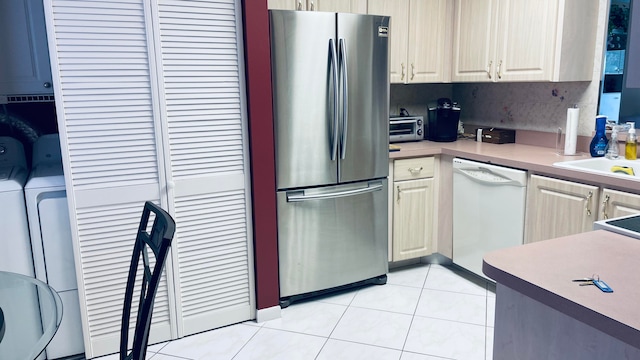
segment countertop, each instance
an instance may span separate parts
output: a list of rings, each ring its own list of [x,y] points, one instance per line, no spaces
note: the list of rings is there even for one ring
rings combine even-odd
[[[610,187],[640,193],[640,181],[587,173],[578,171],[554,167],[553,163],[558,162],[590,158],[589,153],[580,153],[575,156],[568,156],[558,155],[553,148],[514,143],[508,144],[496,144],[477,142],[475,140],[461,139],[454,142],[440,142],[424,141],[399,143],[393,144],[400,146],[400,150],[389,153],[389,159],[396,159],[435,155],[447,155],[516,168],[530,171],[537,174],[553,176],[575,181],[580,181],[597,186]]]
[[[636,348],[640,348],[640,272],[638,268],[640,257],[640,241],[635,239],[603,230],[599,230],[558,238],[495,251],[485,254],[482,271],[497,282],[593,327]],[[613,289],[614,293],[603,293],[595,286],[581,286],[570,280],[593,276],[595,273]]]

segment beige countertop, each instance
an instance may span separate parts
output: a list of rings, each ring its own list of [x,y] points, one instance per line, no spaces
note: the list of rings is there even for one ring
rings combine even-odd
[[[640,272],[638,266],[640,259],[640,240],[602,230],[590,232],[518,246],[487,253],[484,258],[483,272],[497,282],[521,293],[635,347],[640,348]],[[593,276],[595,273],[613,289],[613,293],[603,293],[595,286],[581,286],[570,280]]]
[[[471,140],[463,139],[446,143],[427,141],[398,143],[394,144],[400,146],[400,151],[389,152],[389,159],[395,159],[443,154],[458,157],[531,171],[536,174],[546,175],[589,184],[640,193],[640,181],[630,180],[602,175],[598,175],[554,167],[553,163],[557,162],[590,158],[589,153],[582,153],[576,156],[566,156],[558,155],[553,148],[514,143],[508,144],[494,144],[478,142]]]

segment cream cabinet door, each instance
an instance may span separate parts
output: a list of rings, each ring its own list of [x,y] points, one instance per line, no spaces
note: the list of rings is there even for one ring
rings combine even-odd
[[[453,58],[452,81],[463,82],[489,82],[493,81],[495,70],[495,32],[497,4],[498,0],[455,0],[454,13]]]
[[[307,0],[307,10],[318,11],[335,12],[346,13],[350,13],[367,14],[367,0]]]
[[[529,183],[525,224],[525,243],[529,243],[588,231],[592,230],[593,222],[597,219],[598,199],[598,187],[545,177],[536,175],[532,175]]]
[[[558,4],[558,0],[540,0],[532,1],[510,0],[500,0],[496,22],[496,53],[494,61],[495,81],[522,81],[551,80],[555,47],[554,35],[556,30]]]
[[[306,10],[306,0],[268,0],[268,9],[287,10]]]
[[[394,186],[393,211],[393,251],[392,260],[396,261],[430,255],[432,251],[433,202],[433,194],[434,178],[403,181],[395,181]]]
[[[408,30],[409,8],[409,0],[368,0],[367,14],[391,16],[389,38],[389,42],[390,62],[389,66],[390,70],[390,83],[406,83],[408,71],[407,62]]]
[[[599,215],[599,220],[604,220],[623,216],[636,214],[640,213],[640,195],[603,188],[601,194],[600,199],[601,199]]]
[[[408,47],[407,62],[408,66],[407,83],[423,83],[450,82],[451,44],[451,37],[453,13],[453,0],[411,0],[409,14]]]

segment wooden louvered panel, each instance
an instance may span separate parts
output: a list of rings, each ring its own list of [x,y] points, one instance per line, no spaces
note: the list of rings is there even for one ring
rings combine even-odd
[[[238,52],[236,40],[236,20],[234,1],[161,1],[159,7],[162,60],[171,158],[171,170],[173,179],[225,172],[244,172],[244,166]]]
[[[186,333],[190,333],[204,330],[206,326],[220,326],[229,324],[218,321],[207,324],[201,320],[213,317],[219,312],[234,307],[244,308],[238,315],[230,316],[232,323],[248,319],[252,308],[251,283],[249,273],[250,263],[245,194],[243,189],[206,195],[194,195],[175,198],[176,221],[183,225],[177,231],[176,236],[180,239],[177,248],[179,262],[181,310]]]
[[[85,350],[87,359],[117,351],[124,292],[131,253],[144,201],[160,199],[155,117],[157,112],[151,78],[152,74],[147,43],[147,2],[143,0],[108,0],[76,1],[44,0],[56,95],[56,107],[58,114],[70,205],[73,209],[71,217],[79,280],[79,291],[86,342],[89,346]],[[168,340],[172,335],[171,322],[175,323],[174,300],[169,297],[169,279],[165,277],[157,294],[151,336],[154,341]]]
[[[148,57],[147,51],[144,4],[141,0],[131,1],[82,1],[52,1],[53,19],[55,27],[56,62],[64,105],[62,109],[65,118],[64,127],[70,162],[70,175],[75,189],[150,183],[158,183],[157,161]]]
[[[77,214],[78,232],[80,240],[80,250],[83,267],[86,312],[89,331],[99,346],[108,346],[113,352],[117,348],[126,280],[134,242],[142,211],[142,202],[137,201],[129,203],[123,201],[121,205],[97,206],[85,209],[78,209]],[[156,296],[154,308],[152,338],[157,341],[168,339],[171,319],[169,295],[165,267],[165,272]]]

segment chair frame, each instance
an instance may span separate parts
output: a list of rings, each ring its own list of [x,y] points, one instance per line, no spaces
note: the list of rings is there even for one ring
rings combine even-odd
[[[146,352],[151,324],[154,301],[164,266],[175,231],[175,221],[166,211],[151,202],[145,202],[132,254],[124,300],[120,339],[120,360],[145,360]],[[142,285],[136,318],[132,351],[128,353],[129,328],[136,278],[140,257],[143,257],[143,264]],[[151,270],[147,248],[153,251],[156,261],[152,271]],[[152,212],[156,215],[150,233],[147,230],[149,219]]]

